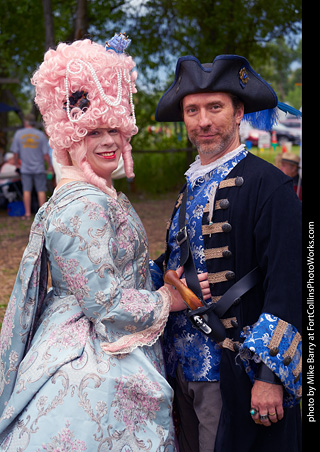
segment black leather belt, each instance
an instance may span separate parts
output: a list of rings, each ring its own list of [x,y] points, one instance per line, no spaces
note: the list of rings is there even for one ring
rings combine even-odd
[[[255,268],[247,274],[236,283],[221,297],[217,303],[206,303],[203,298],[201,288],[190,247],[185,221],[186,215],[187,186],[184,191],[179,213],[179,231],[176,237],[176,241],[180,248],[180,266],[184,266],[185,276],[188,286],[202,302],[203,307],[193,310],[188,310],[187,315],[196,327],[205,334],[212,338],[217,342],[222,342],[226,336],[226,332],[224,327],[219,319],[221,318],[234,303],[238,299],[262,280],[261,272],[259,267]]]
[[[220,319],[234,303],[242,296],[261,281],[262,281],[262,276],[260,268],[257,266],[243,277],[224,293],[224,294],[215,305],[215,312]]]
[[[185,275],[188,286],[202,302],[204,305],[205,303],[203,299],[202,292],[198,278],[192,254],[190,248],[189,238],[188,237],[186,224],[185,223],[186,213],[187,187],[183,194],[182,203],[180,207],[178,225],[179,223],[179,232],[177,233],[176,240],[177,243],[180,247],[180,266],[184,266]]]

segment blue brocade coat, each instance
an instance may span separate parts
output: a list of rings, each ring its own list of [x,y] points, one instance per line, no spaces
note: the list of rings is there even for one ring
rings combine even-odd
[[[20,452],[67,451],[117,451],[125,452],[148,451],[176,451],[171,413],[172,389],[165,379],[162,352],[159,340],[168,316],[171,302],[168,290],[153,291],[148,262],[147,240],[144,228],[127,198],[120,194],[116,199],[87,184],[77,182],[61,187],[39,211],[31,228],[30,239],[22,259],[18,275],[3,323],[0,346],[0,451]],[[52,289],[46,294],[47,261],[50,269]]]

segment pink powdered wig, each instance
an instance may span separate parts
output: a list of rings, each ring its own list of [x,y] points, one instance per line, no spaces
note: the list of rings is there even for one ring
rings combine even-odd
[[[132,93],[137,92],[134,83],[137,77],[136,71],[130,73],[135,64],[132,58],[124,53],[117,53],[113,50],[106,50],[103,46],[86,39],[68,44],[60,43],[55,51],[51,49],[46,52],[43,62],[33,76],[31,82],[35,85],[36,91],[35,100],[43,117],[46,131],[49,137],[49,144],[53,149],[56,160],[63,165],[71,165],[70,156],[79,166],[88,182],[103,188],[106,182],[95,174],[86,160],[86,142],[85,137],[89,131],[100,127],[117,128],[121,132],[123,143],[123,148],[122,152],[126,176],[130,178],[134,177],[131,151],[130,138],[139,131],[136,126],[132,103]]]

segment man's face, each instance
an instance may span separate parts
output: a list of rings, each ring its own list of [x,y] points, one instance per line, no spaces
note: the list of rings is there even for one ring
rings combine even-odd
[[[284,161],[282,161],[280,167],[280,168],[283,172],[285,174],[292,178],[294,178],[298,173],[298,167],[296,164]]]
[[[242,104],[235,112],[231,97],[225,93],[198,93],[185,96],[182,103],[184,121],[190,141],[195,145],[198,151],[202,165],[207,164],[221,157],[225,154],[237,148],[240,144],[238,131],[240,122],[243,117],[244,109]]]

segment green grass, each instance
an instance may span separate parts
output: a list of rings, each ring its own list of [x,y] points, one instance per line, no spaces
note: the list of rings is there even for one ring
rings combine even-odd
[[[273,150],[273,148],[270,149],[260,150],[256,147],[252,147],[250,150],[251,153],[258,156],[263,159],[269,162],[270,163],[275,164],[275,158],[278,154],[282,153],[281,147],[277,146],[276,150]],[[298,146],[292,146],[291,152],[296,153],[294,154],[300,155],[300,147]]]

